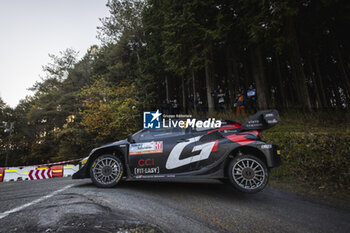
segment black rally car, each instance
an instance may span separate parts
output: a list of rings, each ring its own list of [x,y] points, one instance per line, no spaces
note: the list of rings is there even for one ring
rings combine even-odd
[[[259,132],[268,129],[278,123],[279,117],[277,110],[265,110],[257,113],[242,125],[231,121],[222,121],[221,128],[199,128],[193,127],[183,128],[177,127],[153,129],[143,129],[125,139],[93,149],[88,157],[82,160],[80,170],[73,175],[73,179],[91,178],[94,184],[99,187],[111,187],[117,184],[121,179],[130,180],[152,180],[208,178],[227,180],[239,191],[253,193],[260,191],[267,185],[270,168],[280,165],[280,151],[276,145],[267,144],[260,139]]]

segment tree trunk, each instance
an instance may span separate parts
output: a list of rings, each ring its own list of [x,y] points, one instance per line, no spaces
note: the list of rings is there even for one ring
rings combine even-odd
[[[181,77],[182,93],[182,107],[183,111],[187,112],[187,103],[186,99],[185,86],[184,76]]]
[[[232,63],[233,79],[233,86],[236,88],[234,89],[238,89],[238,88],[240,85],[239,77],[239,73],[237,67],[237,56],[235,51],[233,51],[232,56],[232,61],[231,65]]]
[[[168,81],[168,77],[166,74],[165,79],[166,93],[166,100],[168,104],[169,102],[169,86]]]
[[[287,75],[286,84],[286,94],[288,105],[288,107],[294,107],[297,102],[295,94],[295,86],[292,79],[293,72],[291,75]]]
[[[195,71],[192,70],[192,75],[193,91],[193,97],[194,111],[197,112],[196,97],[196,92],[195,77]]]
[[[231,58],[230,49],[227,49],[226,54],[226,64],[227,72],[226,72],[228,88],[229,102],[230,103],[232,102],[234,93],[233,82],[233,78]]]
[[[244,85],[247,86],[249,85],[249,81],[253,81],[251,80],[250,79],[249,65],[249,55],[248,58],[244,59],[246,58],[243,56],[243,60],[244,72]]]
[[[322,100],[322,106],[326,108],[327,108],[331,105],[329,105],[329,100],[326,95],[326,89],[324,87],[324,78],[321,73],[320,70],[319,63],[319,59],[317,54],[315,54],[314,57],[315,57],[314,61],[314,65],[317,78],[317,85],[319,86],[321,98]]]
[[[307,86],[305,74],[301,63],[301,59],[299,46],[296,35],[295,27],[292,19],[291,17],[288,21],[288,22],[290,37],[294,39],[290,50],[290,54],[292,65],[293,70],[294,68],[295,76],[295,82],[297,90],[298,101],[304,110],[311,111],[312,109],[311,103],[308,91],[308,86]]]
[[[235,97],[235,93],[236,91],[239,87],[239,73],[237,67],[237,60],[236,51],[228,47],[226,55],[227,67],[228,84],[229,92],[229,103],[233,103]]]
[[[255,81],[257,92],[257,97],[258,107],[261,109],[265,109],[268,107],[267,102],[267,89],[265,81],[265,75],[264,71],[262,58],[260,45],[256,45],[251,54],[252,68],[254,81]]]
[[[303,109],[310,111],[312,110],[312,108],[307,86],[305,74],[303,70],[303,68],[301,64],[300,57],[299,53],[296,50],[298,49],[292,49],[291,55],[292,57],[291,59],[293,63],[293,67],[295,74],[295,82],[297,90],[296,89],[298,99],[298,103],[302,106]]]
[[[335,85],[333,90],[334,92],[335,104],[335,108],[339,109],[342,108],[342,104],[341,97],[339,92],[339,88],[338,85]]]
[[[214,110],[214,104],[213,99],[211,95],[211,91],[213,90],[212,79],[212,75],[211,62],[212,61],[207,58],[205,62],[205,72],[206,84],[207,102],[208,109],[209,113],[212,113]]]
[[[306,61],[307,67],[309,71],[312,82],[313,88],[314,93],[316,98],[315,99],[315,107],[318,109],[323,107],[323,104],[321,98],[319,87],[317,81],[316,72],[314,72],[312,65],[311,53],[309,52],[307,56],[307,60]]]
[[[349,104],[350,98],[350,81],[345,69],[343,59],[338,45],[336,41],[336,38],[333,37],[333,42],[335,49],[335,54],[337,58],[338,70],[339,68],[341,80],[343,84],[343,86],[345,90],[345,94],[347,98],[346,104]]]
[[[275,67],[278,81],[279,95],[280,93],[279,97],[282,99],[280,101],[282,108],[288,108],[288,102],[286,98],[285,90],[283,84],[283,79],[282,79],[280,63],[279,55],[275,51],[275,63],[276,67]]]

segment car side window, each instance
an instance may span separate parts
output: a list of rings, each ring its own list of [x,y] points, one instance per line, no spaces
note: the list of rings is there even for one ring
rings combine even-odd
[[[150,131],[151,130],[144,130],[146,131],[142,131],[139,135],[138,140],[145,141],[153,140],[154,138]]]
[[[186,134],[186,129],[178,128],[162,128],[158,129],[147,129],[140,131],[133,135],[135,141],[147,141],[158,140],[163,138],[174,137],[184,135]]]
[[[155,129],[151,131],[152,136],[157,139],[157,138],[161,138],[172,137],[183,135],[187,132],[186,131],[185,129],[177,128],[162,128],[160,129]]]

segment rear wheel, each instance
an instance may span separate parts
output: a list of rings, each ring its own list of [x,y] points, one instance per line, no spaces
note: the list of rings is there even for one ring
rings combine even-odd
[[[228,176],[232,185],[238,190],[242,192],[249,193],[255,193],[261,191],[266,185],[268,181],[268,171],[266,166],[264,162],[263,162],[258,158],[254,156],[248,155],[240,155],[231,160],[228,171]]]
[[[105,188],[109,188],[114,186],[119,182],[121,177],[122,177],[123,171],[123,165],[120,159],[113,155],[102,155],[98,157],[97,157],[90,168],[90,173],[91,179],[96,186]]]

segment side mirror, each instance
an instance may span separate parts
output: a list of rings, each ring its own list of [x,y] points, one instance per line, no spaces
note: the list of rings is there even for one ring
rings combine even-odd
[[[132,136],[132,134],[128,134],[130,135],[127,135],[127,141],[130,143],[135,143],[135,141]]]

